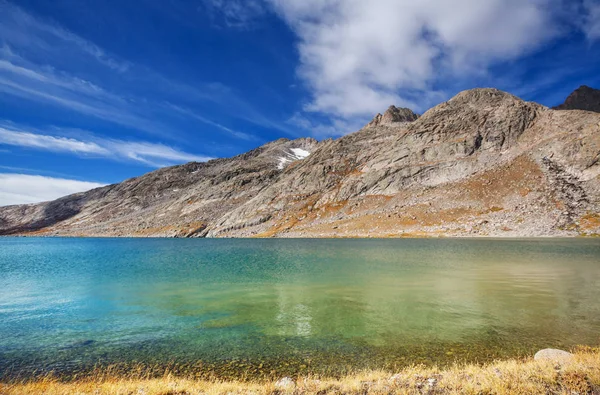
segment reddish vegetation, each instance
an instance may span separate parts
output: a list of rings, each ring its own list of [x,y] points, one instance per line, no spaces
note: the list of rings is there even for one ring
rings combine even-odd
[[[485,234],[485,227],[496,215],[507,216],[517,225],[525,223],[527,215],[518,211],[518,203],[529,202],[533,205],[541,205],[564,210],[564,203],[548,194],[547,179],[537,163],[523,154],[503,166],[476,174],[469,178],[432,189],[422,188],[415,197],[402,192],[394,196],[370,195],[358,199],[329,202],[316,207],[316,196],[299,200],[294,211],[288,211],[286,217],[278,221],[267,231],[257,235],[257,237],[269,237],[286,234],[307,236],[344,237],[372,236],[376,237],[437,236],[451,234],[453,229],[471,228],[475,235]],[[600,221],[595,213],[582,217],[581,228],[586,230],[599,229]],[[513,226],[499,225],[496,230],[501,233],[514,231]]]

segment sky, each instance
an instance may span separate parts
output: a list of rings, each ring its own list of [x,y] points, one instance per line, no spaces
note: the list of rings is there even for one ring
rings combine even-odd
[[[600,0],[130,0],[0,0],[0,206],[43,201],[138,176],[163,166],[237,155],[278,138],[314,137],[320,140],[354,132],[391,104],[410,108],[420,113],[468,88],[494,87],[548,106],[558,105],[580,84],[600,88]]]

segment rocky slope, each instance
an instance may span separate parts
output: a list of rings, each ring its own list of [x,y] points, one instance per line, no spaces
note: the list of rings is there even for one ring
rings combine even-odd
[[[165,168],[131,180],[41,204],[0,208],[0,234],[131,236],[230,237],[314,237],[489,236],[574,236],[600,233],[600,114],[587,111],[555,111],[494,89],[476,89],[464,92],[419,116],[409,110],[392,107],[359,131],[336,140],[315,141],[311,139],[279,140],[237,157]]]
[[[282,172],[281,167],[289,166],[297,155],[294,151],[311,153],[319,144],[315,139],[292,140],[280,139],[241,155],[231,158],[214,160],[204,163],[193,162],[178,166],[164,168],[120,183],[69,196],[50,202],[38,204],[0,207],[0,234],[29,234],[127,236],[155,236],[182,237],[203,236],[207,230],[207,225],[256,196],[263,188],[276,180]]]

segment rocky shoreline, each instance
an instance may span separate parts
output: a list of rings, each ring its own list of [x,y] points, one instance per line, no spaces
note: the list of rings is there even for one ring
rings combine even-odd
[[[584,347],[575,350],[573,354],[559,350],[541,350],[532,359],[499,361],[482,365],[470,365],[458,364],[442,370],[434,367],[412,366],[397,372],[372,371],[360,372],[343,377],[333,378],[311,376],[291,378],[285,377],[270,381],[246,381],[198,380],[177,376],[166,370],[161,377],[150,378],[142,371],[124,377],[116,375],[109,370],[104,370],[66,382],[49,376],[39,380],[0,383],[0,393],[8,395],[38,394],[53,395],[73,393],[101,395],[106,394],[125,394],[156,395],[177,394],[181,395],[196,394],[482,394],[487,393],[536,394],[546,393],[559,394],[600,394],[600,349]]]

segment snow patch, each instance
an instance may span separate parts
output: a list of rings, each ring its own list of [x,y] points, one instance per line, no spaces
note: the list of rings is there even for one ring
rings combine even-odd
[[[291,162],[291,160],[287,158],[283,157],[280,157],[279,160],[279,162],[277,166],[277,169],[282,170],[288,162]]]
[[[301,160],[304,159],[310,155],[311,153],[301,148],[291,148],[289,152],[285,153],[286,156],[279,157],[279,162],[277,168],[280,170],[284,169],[287,164],[297,160]]]
[[[292,152],[297,158],[298,159],[303,159],[309,156],[310,154],[310,152],[300,148],[294,148],[290,149]]]

